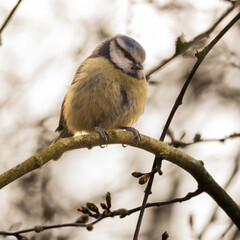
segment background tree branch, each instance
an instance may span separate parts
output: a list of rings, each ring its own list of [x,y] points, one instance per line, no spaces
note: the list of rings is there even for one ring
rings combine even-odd
[[[231,2],[232,6],[227,9],[212,26],[210,26],[207,30],[195,37],[191,40],[187,42],[185,42],[180,36],[176,41],[176,48],[175,52],[172,56],[167,59],[165,59],[160,63],[156,66],[150,70],[148,72],[146,75],[147,80],[149,80],[152,74],[153,74],[162,68],[174,59],[179,56],[183,54],[190,48],[197,44],[204,39],[208,38],[209,36],[224,19],[237,7],[239,6],[240,2],[240,0],[238,0],[234,2]]]
[[[17,9],[22,1],[23,0],[19,0],[15,6],[11,11],[4,22],[0,29],[0,47],[2,44],[2,38],[1,38],[3,30],[4,30],[14,14]]]
[[[233,133],[221,138],[205,138],[207,139],[202,138],[201,134],[198,133],[194,135],[193,141],[189,142],[184,142],[184,141],[180,139],[181,140],[176,140],[172,132],[168,132],[168,135],[171,139],[171,143],[169,143],[175,147],[177,147],[184,148],[190,146],[194,144],[201,143],[214,142],[218,142],[223,143],[227,140],[233,139],[236,138],[240,138],[240,133]]]

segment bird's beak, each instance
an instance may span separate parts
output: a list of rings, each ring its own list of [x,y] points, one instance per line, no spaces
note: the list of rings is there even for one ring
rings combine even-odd
[[[136,69],[141,70],[145,69],[144,68],[142,64],[138,62],[135,64]]]

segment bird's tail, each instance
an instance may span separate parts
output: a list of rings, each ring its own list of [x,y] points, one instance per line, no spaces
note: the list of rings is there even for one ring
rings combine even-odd
[[[73,134],[70,132],[69,132],[67,128],[64,128],[59,131],[58,128],[55,130],[59,132],[59,136],[53,140],[53,141],[50,145],[56,142],[61,138],[65,138],[70,137],[75,135]],[[60,155],[55,158],[54,159],[54,160],[58,160],[62,155],[62,154]]]
[[[64,128],[60,130],[58,130],[58,128],[55,130],[59,132],[59,136],[55,138],[53,142],[51,143],[54,143],[60,139],[61,138],[65,138],[74,136],[75,135],[71,133],[68,129],[69,128],[64,127],[66,128]]]

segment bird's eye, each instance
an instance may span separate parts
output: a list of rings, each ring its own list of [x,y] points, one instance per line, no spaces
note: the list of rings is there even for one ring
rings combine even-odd
[[[129,52],[123,51],[125,57],[129,59],[130,60],[132,60],[132,56],[128,53]]]

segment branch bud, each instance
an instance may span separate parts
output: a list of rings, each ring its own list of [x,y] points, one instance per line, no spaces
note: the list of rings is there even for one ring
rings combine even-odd
[[[98,214],[99,214],[99,212],[98,208],[94,203],[88,202],[87,201],[86,205],[88,209]]]
[[[84,214],[82,215],[78,218],[76,222],[79,223],[84,223],[88,222],[89,218],[89,215],[88,214]]]
[[[111,196],[110,192],[107,192],[106,197],[107,208],[110,209],[111,207]]]
[[[86,224],[86,228],[88,231],[92,231],[93,229],[93,224],[88,224],[87,226]]]
[[[129,215],[129,213],[127,209],[122,208],[120,209],[119,209],[115,211],[117,213],[115,214],[121,215],[118,217],[122,218],[127,217],[125,216]]]
[[[140,180],[138,181],[140,185],[143,185],[144,184],[148,181],[149,177],[148,175],[144,175],[138,179]]]
[[[176,41],[175,46],[175,54],[180,54],[187,50],[189,47],[189,42],[187,42],[185,41],[183,36],[179,36]]]
[[[88,214],[89,212],[89,210],[85,207],[82,206],[81,208],[77,208],[77,211],[81,212],[85,214]]]
[[[35,225],[37,226],[34,226],[34,231],[37,233],[41,232],[42,230],[43,232],[43,226],[39,225]]]
[[[162,240],[167,240],[169,237],[168,233],[165,231],[162,235]]]
[[[100,207],[101,205],[102,209],[106,210],[104,209],[107,209],[107,205],[104,203],[100,203]]]
[[[132,172],[132,176],[136,178],[138,178],[144,175],[143,173],[137,172]]]
[[[199,142],[201,139],[201,134],[200,133],[196,133],[194,137],[194,142]]]

